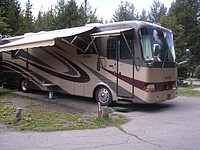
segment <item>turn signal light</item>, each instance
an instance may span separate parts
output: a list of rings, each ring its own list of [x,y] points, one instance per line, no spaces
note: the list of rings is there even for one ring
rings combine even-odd
[[[155,88],[155,84],[148,84],[145,89],[146,92],[152,92],[156,90]]]

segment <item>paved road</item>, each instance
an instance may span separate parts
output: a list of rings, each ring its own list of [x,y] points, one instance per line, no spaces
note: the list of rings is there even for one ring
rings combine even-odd
[[[128,123],[122,126],[122,129],[111,127],[103,129],[91,130],[70,131],[58,132],[25,132],[5,131],[0,128],[0,149],[3,150],[64,150],[106,150],[110,149],[117,150],[148,150],[152,149],[157,150],[200,150],[200,144],[200,98],[195,98],[179,97],[174,100],[155,105],[135,105],[132,111],[127,113],[121,113],[130,119]],[[93,102],[91,105],[95,105]]]

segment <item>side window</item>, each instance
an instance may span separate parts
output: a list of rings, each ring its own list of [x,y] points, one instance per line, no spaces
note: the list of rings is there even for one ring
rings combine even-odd
[[[14,59],[19,59],[19,51],[21,50],[12,50],[11,53],[11,58]]]
[[[127,37],[129,38],[125,39],[127,40],[127,43],[126,42],[124,39],[121,39],[120,42],[120,59],[132,59],[132,56],[134,45],[132,38]],[[129,45],[129,47],[127,46]],[[127,44],[128,43],[128,45]]]
[[[107,58],[110,59],[116,59],[116,56],[117,44],[116,40],[112,39],[108,39],[107,42]]]

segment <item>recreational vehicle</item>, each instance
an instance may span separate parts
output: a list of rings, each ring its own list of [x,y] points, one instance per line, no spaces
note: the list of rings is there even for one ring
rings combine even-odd
[[[14,86],[25,92],[32,89],[43,90],[49,90],[52,92],[59,92],[79,96],[94,98],[103,105],[109,105],[114,101],[123,100],[135,102],[156,103],[172,99],[177,97],[177,66],[172,31],[158,25],[140,21],[128,21],[126,22],[121,22],[105,24],[89,24],[85,26],[51,31],[44,31],[36,33],[30,33],[22,36],[2,39],[2,43],[0,46],[0,78],[1,82],[4,87]]]

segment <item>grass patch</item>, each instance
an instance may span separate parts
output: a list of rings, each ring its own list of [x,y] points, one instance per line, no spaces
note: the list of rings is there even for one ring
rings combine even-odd
[[[118,117],[117,119],[109,118],[100,119],[96,117],[88,117],[82,116],[79,114],[66,114],[49,111],[45,110],[33,109],[28,112],[24,113],[23,114],[22,119],[19,123],[13,118],[15,118],[16,108],[14,107],[10,107],[6,106],[5,108],[6,103],[0,102],[0,122],[6,124],[12,125],[16,127],[20,130],[31,131],[51,131],[72,130],[76,130],[91,129],[102,128],[110,126],[116,126],[116,127],[128,121],[122,117]]]
[[[0,89],[0,99],[3,99],[4,97],[5,96],[12,93],[12,90],[4,89]]]
[[[6,101],[6,96],[5,99],[1,100],[0,103],[0,123],[13,126],[19,130],[28,131],[53,131],[74,130],[93,129],[100,128],[104,128],[110,126],[114,126],[118,127],[122,124],[127,122],[127,121],[124,117],[120,116],[114,116],[110,118],[106,118],[102,119],[96,117],[94,113],[93,115],[74,113],[59,113],[54,111],[39,109],[34,106],[38,106],[39,104],[35,102],[28,102],[26,107],[22,110],[22,119],[18,122],[15,118],[16,110],[16,106],[11,102]],[[2,94],[1,91],[0,92],[2,96],[10,93],[10,92]],[[29,98],[25,100],[29,101]]]
[[[9,124],[16,125],[17,121],[16,123],[15,117],[15,113],[16,109],[11,103],[7,102],[3,102],[5,101],[1,102],[0,103],[0,122],[5,124]]]
[[[194,90],[196,88],[200,88],[200,86],[198,85],[191,85],[193,86],[189,85],[182,85],[184,86],[179,86],[179,95],[182,96],[189,96],[187,97],[196,96],[200,96],[200,91]]]

